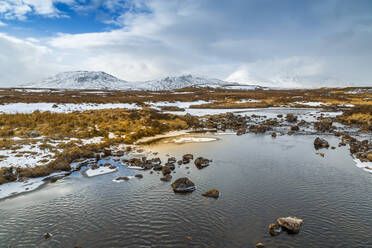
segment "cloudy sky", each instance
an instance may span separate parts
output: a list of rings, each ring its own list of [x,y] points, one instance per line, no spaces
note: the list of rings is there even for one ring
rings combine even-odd
[[[295,87],[309,87],[359,85],[372,86],[372,1],[368,0],[300,0],[122,0],[0,0],[0,86],[11,86],[36,81],[59,72],[74,70],[87,70],[104,71],[125,80],[132,81],[148,80],[170,75],[195,74],[232,81],[270,86]]]

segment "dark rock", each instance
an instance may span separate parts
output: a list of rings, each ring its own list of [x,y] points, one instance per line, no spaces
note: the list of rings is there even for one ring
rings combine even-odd
[[[3,169],[2,177],[8,181],[15,181],[17,179],[16,170],[14,167],[9,167],[11,168],[8,168],[4,170]]]
[[[52,237],[53,235],[50,233],[46,233],[43,235],[45,239],[48,239]]]
[[[92,164],[91,167],[92,170],[98,169],[100,167],[96,164]]]
[[[216,189],[212,189],[206,192],[202,193],[202,196],[209,197],[218,198],[219,196],[219,191]]]
[[[297,122],[297,116],[295,116],[291,113],[290,113],[286,115],[286,118],[287,122],[294,123],[292,122]]]
[[[177,159],[175,157],[172,157],[168,158],[168,163],[176,163]]]
[[[143,176],[142,174],[136,174],[135,177],[140,179],[144,177]]]
[[[192,160],[194,158],[193,154],[187,154],[183,155],[182,159],[182,163],[185,164],[189,163],[191,159]]]
[[[122,180],[128,181],[130,179],[126,176],[124,177],[117,177],[115,180],[119,181]]]
[[[314,141],[314,145],[315,149],[327,148],[329,147],[329,143],[324,139],[317,137]]]
[[[276,132],[272,132],[271,136],[274,138],[278,137],[277,136]]]
[[[195,190],[196,188],[194,183],[186,177],[182,178],[180,178],[175,181],[175,182],[171,184],[171,186],[174,192],[178,193],[182,193],[191,192]]]
[[[167,165],[166,165],[162,167],[162,171],[163,175],[166,175],[171,173],[171,170],[169,166]]]
[[[293,125],[292,127],[291,125],[291,131],[296,132],[294,131],[299,131],[299,127],[297,125]]]
[[[111,166],[110,164],[109,169],[116,169],[116,166],[112,165]]]
[[[209,163],[212,161],[210,160],[202,157],[198,157],[194,162],[197,168],[200,169],[204,168],[205,167],[209,166]]]

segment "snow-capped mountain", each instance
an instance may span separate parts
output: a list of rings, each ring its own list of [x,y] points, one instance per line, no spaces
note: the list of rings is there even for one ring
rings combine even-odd
[[[139,83],[136,87],[146,90],[152,90],[156,91],[161,90],[170,90],[183,88],[188,87],[211,87],[215,88],[218,87],[222,87],[229,83],[224,81],[217,79],[206,78],[197,76],[189,75],[183,75],[181,76],[171,76],[160,79],[147,81]]]
[[[263,88],[257,85],[242,85],[237,83],[227,82],[222,80],[191,75],[173,76],[167,77],[160,79],[141,82],[130,82],[122,80],[104,72],[86,71],[73,71],[69,72],[64,72],[48,78],[40,82],[21,86],[24,88],[39,88],[62,89],[90,89],[113,90],[147,90],[156,91],[180,89],[187,87],[206,87],[215,88],[238,89],[252,90],[263,89]]]
[[[42,81],[22,86],[29,88],[42,88],[65,89],[109,89],[126,90],[131,88],[129,83],[104,72],[98,71],[72,71],[68,72],[64,72],[57,74]]]

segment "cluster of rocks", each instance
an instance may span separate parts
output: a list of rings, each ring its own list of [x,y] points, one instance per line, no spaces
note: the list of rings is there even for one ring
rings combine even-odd
[[[361,161],[364,162],[372,162],[372,144],[368,140],[364,140],[360,141],[353,137],[347,134],[340,134],[341,136],[341,141],[338,146],[344,146],[347,144],[349,145],[350,153],[352,154]]]

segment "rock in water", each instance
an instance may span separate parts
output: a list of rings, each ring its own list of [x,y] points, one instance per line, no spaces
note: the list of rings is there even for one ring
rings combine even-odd
[[[45,233],[44,236],[45,239],[48,239],[53,236],[51,233]]]
[[[327,148],[329,147],[329,143],[324,139],[317,137],[314,141],[314,145],[315,149]]]
[[[278,218],[277,221],[278,225],[285,228],[286,229],[290,232],[293,233],[299,233],[301,225],[302,225],[303,221],[302,219],[295,217],[287,217],[283,218]]]
[[[193,192],[196,188],[194,183],[186,177],[182,178],[180,178],[176,180],[176,181],[171,184],[171,186],[174,192],[178,193]]]
[[[209,163],[212,161],[210,160],[202,157],[198,157],[194,162],[197,168],[200,169],[204,168],[205,167],[209,166]]]
[[[263,243],[257,243],[256,246],[258,248],[263,248],[264,247]]]
[[[273,223],[269,225],[269,232],[271,236],[276,236],[280,234],[281,232],[281,227]]]
[[[167,174],[159,179],[162,181],[170,181],[172,178],[173,177],[169,174]]]
[[[171,173],[171,168],[167,165],[166,165],[162,167],[162,171],[163,175],[166,175]]]
[[[216,189],[212,189],[206,192],[202,193],[202,196],[211,197],[216,198],[216,200],[219,196],[219,191]]]
[[[143,178],[143,175],[141,174],[136,174],[135,177],[141,179],[139,178]]]

